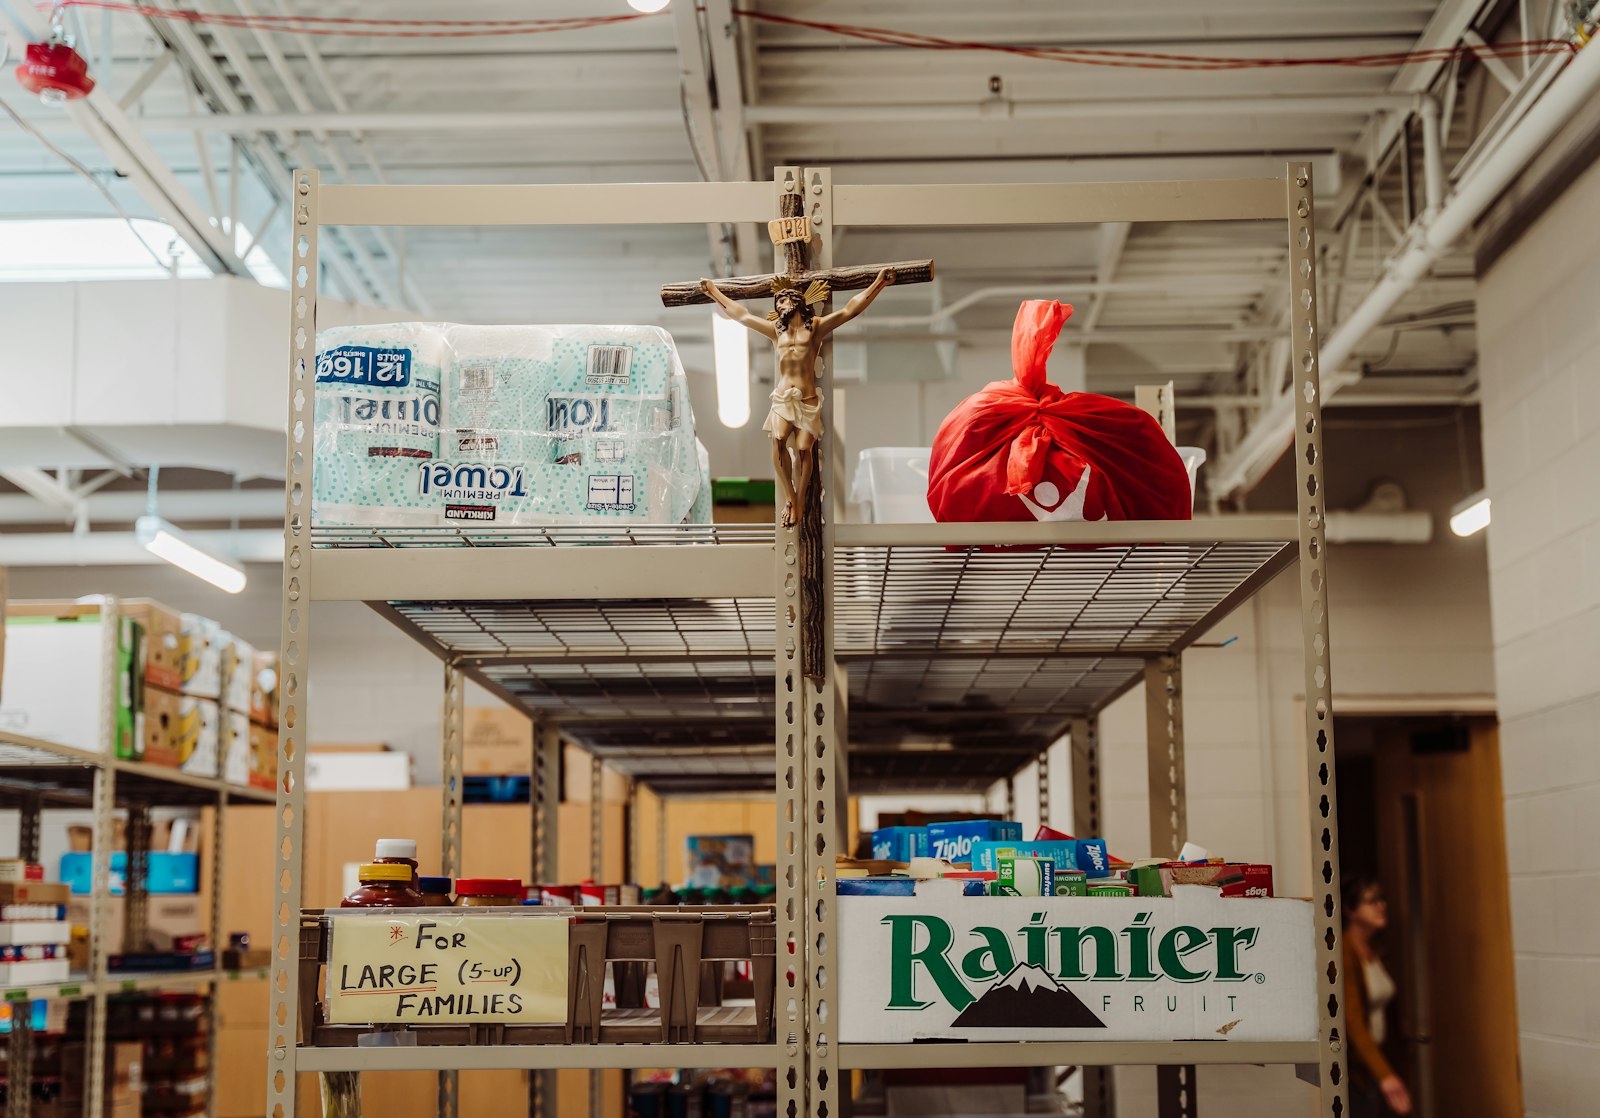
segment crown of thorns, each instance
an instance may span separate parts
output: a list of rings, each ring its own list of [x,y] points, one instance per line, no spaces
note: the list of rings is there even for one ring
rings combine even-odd
[[[771,282],[771,289],[774,297],[785,292],[791,292],[802,295],[806,305],[814,305],[826,301],[831,293],[829,286],[823,279],[814,279],[802,292],[797,283],[791,282],[784,277],[775,277]],[[776,320],[779,316],[777,310],[772,310],[767,317],[771,320]]]

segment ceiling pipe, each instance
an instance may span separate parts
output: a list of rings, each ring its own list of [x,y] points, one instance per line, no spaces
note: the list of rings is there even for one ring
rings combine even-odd
[[[1091,119],[1180,116],[1307,115],[1361,116],[1385,110],[1404,111],[1418,108],[1418,94],[1376,93],[1296,96],[1054,101],[1014,101],[998,97],[982,101],[866,104],[759,103],[743,106],[743,118],[749,124],[959,123],[965,121]],[[513,111],[304,113],[253,112],[143,116],[138,122],[144,132],[225,132],[241,135],[262,132],[424,132],[622,129],[645,130],[682,126],[680,112],[665,109],[585,110],[517,110]]]
[[[166,566],[166,562],[141,546],[131,529],[127,531],[94,532],[82,534],[50,533],[8,533],[0,536],[0,566],[19,567],[102,566]],[[236,562],[251,563],[278,563],[282,560],[283,530],[279,529],[186,532],[185,536],[197,547]]]
[[[82,517],[90,523],[130,524],[145,511],[146,497],[143,491],[96,492],[79,498],[71,510],[65,510],[37,494],[0,494],[0,525],[44,524]],[[165,491],[161,494],[161,510],[163,515],[180,523],[215,521],[281,521],[285,498],[281,488],[272,489]],[[11,471],[0,471],[9,477]]]
[[[1325,370],[1345,367],[1356,348],[1471,227],[1561,129],[1600,89],[1600,50],[1585,47],[1577,55],[1495,149],[1495,153],[1458,184],[1431,219],[1426,214],[1413,223],[1403,248],[1387,263],[1385,274],[1355,309],[1327,337],[1320,350],[1320,364]],[[1293,442],[1294,404],[1292,387],[1275,398],[1240,445],[1220,461],[1211,478],[1214,493],[1227,494],[1251,488]],[[1330,381],[1324,385],[1324,402],[1344,385]]]
[[[1014,101],[1000,96],[981,101],[892,104],[753,104],[745,107],[746,120],[756,124],[833,125],[844,123],[946,123],[968,121],[1092,119],[1142,117],[1265,115],[1365,115],[1384,110],[1410,110],[1417,106],[1416,94],[1373,93],[1359,94],[1204,98],[1046,101]]]

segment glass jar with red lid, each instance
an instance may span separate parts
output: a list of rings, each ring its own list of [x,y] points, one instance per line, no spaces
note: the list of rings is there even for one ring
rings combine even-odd
[[[342,900],[341,906],[349,908],[422,907],[422,895],[412,886],[412,869],[402,863],[370,863],[361,865],[359,873],[360,887]]]
[[[520,906],[522,895],[522,882],[516,879],[470,878],[458,878],[455,884],[457,907],[489,907]]]

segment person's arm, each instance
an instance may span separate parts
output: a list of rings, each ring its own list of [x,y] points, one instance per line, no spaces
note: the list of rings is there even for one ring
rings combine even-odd
[[[844,307],[817,320],[815,330],[819,339],[861,314],[875,299],[881,291],[895,281],[896,275],[892,268],[886,268],[879,272],[872,284],[849,301]]]
[[[777,332],[772,322],[749,311],[744,306],[725,295],[711,279],[701,279],[700,284],[701,290],[721,306],[732,320],[772,340],[776,340]]]
[[[1368,1022],[1368,1006],[1364,979],[1360,961],[1353,951],[1347,950],[1344,955],[1345,1020],[1348,1043],[1375,1082],[1381,1083],[1395,1074],[1370,1030]]]

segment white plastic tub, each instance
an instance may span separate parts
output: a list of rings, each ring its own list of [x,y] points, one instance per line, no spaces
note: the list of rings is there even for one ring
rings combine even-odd
[[[850,498],[861,507],[861,521],[868,523],[932,523],[934,519],[926,501],[931,448],[878,447],[861,450]]]
[[[1204,448],[1188,446],[1178,446],[1178,451],[1187,471],[1191,494],[1191,510],[1195,507],[1197,495],[1197,475],[1200,468],[1207,461],[1208,453]]]

